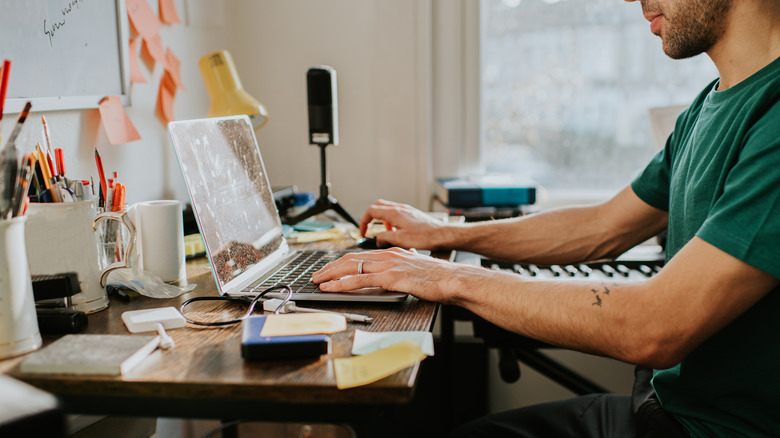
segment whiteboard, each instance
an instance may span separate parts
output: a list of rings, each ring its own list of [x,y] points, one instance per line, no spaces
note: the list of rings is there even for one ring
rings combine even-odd
[[[124,105],[129,105],[129,68],[127,46],[129,38],[125,0],[0,0],[0,58],[12,60],[4,113],[19,113],[27,100],[32,101],[32,111],[71,109],[96,108],[103,97],[110,95],[120,96]]]

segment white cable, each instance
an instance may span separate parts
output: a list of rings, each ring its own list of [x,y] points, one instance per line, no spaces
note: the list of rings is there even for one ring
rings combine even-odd
[[[280,308],[283,302],[281,299],[268,299],[263,302],[263,310],[278,313],[302,312],[307,313],[332,313],[344,316],[347,320],[351,321],[367,323],[372,323],[373,318],[363,315],[347,313],[336,312],[324,310],[297,307],[294,301],[289,301]]]
[[[159,347],[165,350],[173,348],[175,345],[173,338],[169,335],[167,333],[162,323],[158,322],[157,325],[157,331],[160,339]]]

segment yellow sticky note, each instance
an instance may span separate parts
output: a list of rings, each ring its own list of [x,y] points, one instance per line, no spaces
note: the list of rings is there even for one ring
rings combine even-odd
[[[299,232],[296,242],[299,243],[304,243],[328,240],[339,238],[344,236],[344,230],[336,228],[330,228],[332,229],[321,231],[315,231]]]
[[[426,356],[415,341],[404,341],[362,356],[333,359],[337,385],[340,390],[364,385],[374,382],[398,372],[423,360]]]
[[[346,330],[346,319],[343,315],[326,313],[313,313],[311,314],[294,314],[268,315],[261,331],[260,335],[264,337],[271,336],[281,336],[314,334],[329,334],[339,332]]]

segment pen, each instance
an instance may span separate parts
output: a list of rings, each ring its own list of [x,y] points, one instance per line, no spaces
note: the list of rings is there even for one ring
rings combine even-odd
[[[32,186],[30,188],[31,192],[34,188],[35,197],[37,198],[41,191],[45,190],[45,185],[43,181],[43,177],[42,172],[40,165],[37,160],[37,154],[35,150],[28,156],[30,157],[31,167],[33,170]]]
[[[95,157],[97,168],[99,175],[102,200],[103,205],[100,205],[104,207],[107,201],[107,184],[103,167],[102,160],[96,147],[95,149]]]
[[[18,178],[13,200],[12,201],[12,215],[15,217],[23,215],[28,188],[32,177],[33,171],[32,169],[33,163],[31,155],[25,155],[23,159]]]
[[[51,189],[50,182],[51,175],[50,170],[41,150],[39,145],[36,144],[36,150],[34,153],[36,160],[37,165],[40,170],[40,175],[43,181],[43,185],[44,189]]]
[[[2,119],[5,99],[7,91],[8,80],[10,73],[11,60],[5,59],[3,63],[1,73],[2,77],[0,80],[0,122]]]
[[[105,211],[113,211],[114,193],[114,181],[112,178],[108,178],[107,182],[108,186],[108,190],[105,199]]]
[[[2,152],[2,161],[0,169],[0,217],[7,218],[12,212],[12,205],[19,167],[18,156],[18,152],[15,143],[21,129],[28,115],[31,108],[31,102],[28,101],[20,114],[16,124]]]
[[[10,147],[15,147],[15,142],[21,130],[21,128],[30,112],[31,107],[31,103],[29,100],[25,105],[17,120],[17,122],[12,131],[6,144],[6,149]]]
[[[46,143],[46,148],[44,152],[44,155],[49,166],[52,175],[58,175],[57,169],[54,164],[54,161],[52,157],[52,147],[51,136],[45,116],[42,115],[41,117],[43,128],[44,135]]]

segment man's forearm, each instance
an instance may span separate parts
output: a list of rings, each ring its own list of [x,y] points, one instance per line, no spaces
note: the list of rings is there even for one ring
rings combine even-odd
[[[467,224],[450,227],[445,231],[445,247],[473,252],[497,259],[544,264],[555,264],[572,263],[616,256],[661,231],[665,226],[666,214],[641,202],[628,187],[608,202],[592,206],[557,209],[518,218]]]
[[[448,240],[454,242],[454,248],[478,253],[495,259],[541,263],[546,258],[555,259],[557,263],[562,259],[580,260],[589,255],[590,250],[581,246],[589,246],[588,242],[599,240],[604,237],[598,230],[576,225],[590,222],[582,219],[588,216],[589,207],[545,212],[526,217],[466,224],[451,228]]]

